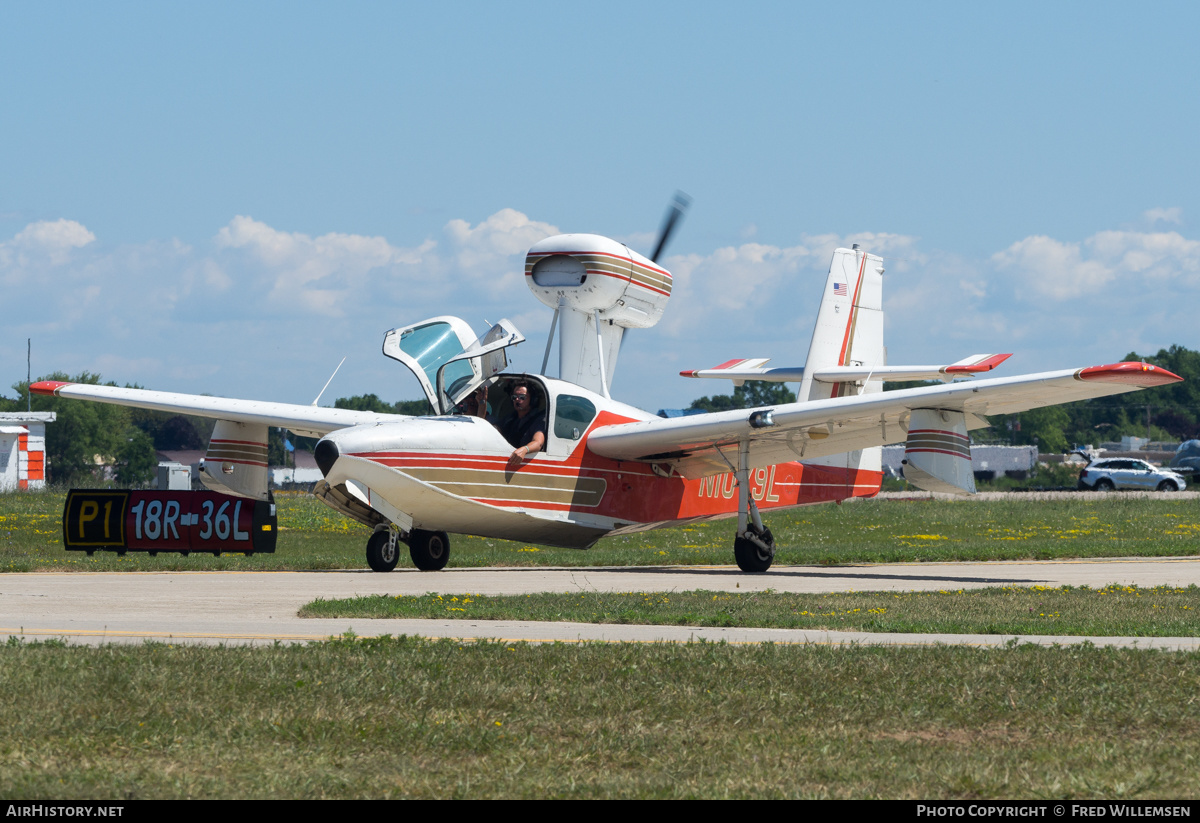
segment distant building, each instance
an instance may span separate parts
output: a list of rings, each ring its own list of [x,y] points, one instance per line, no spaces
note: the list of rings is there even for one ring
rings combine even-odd
[[[56,412],[11,412],[0,414],[0,492],[27,489],[43,488],[46,482],[45,459],[45,425],[56,420]]]
[[[324,475],[317,465],[313,453],[298,449],[288,455],[294,462],[294,466],[274,466],[270,468],[270,478],[272,486],[285,489],[306,488],[323,479]]]

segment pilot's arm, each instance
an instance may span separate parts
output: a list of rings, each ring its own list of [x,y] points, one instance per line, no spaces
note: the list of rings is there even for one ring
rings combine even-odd
[[[488,389],[486,383],[474,391],[473,396],[477,404],[476,409],[472,414],[483,419],[488,419],[488,414],[487,403]]]
[[[524,460],[544,448],[545,444],[545,433],[539,430],[534,432],[533,436],[529,443],[514,450],[511,457],[517,460]]]
[[[535,427],[528,443],[515,449],[510,457],[510,461],[524,461],[545,447],[546,441],[546,416],[542,414]]]

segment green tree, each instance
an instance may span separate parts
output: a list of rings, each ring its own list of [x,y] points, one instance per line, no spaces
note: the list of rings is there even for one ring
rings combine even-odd
[[[396,413],[394,408],[383,401],[374,393],[344,398],[338,398],[334,404],[335,408],[390,414]]]
[[[432,413],[427,400],[399,401],[390,405],[379,398],[376,394],[371,393],[345,398],[338,398],[334,404],[334,408],[339,408],[388,414],[400,414],[410,416],[426,416]]]
[[[125,444],[121,446],[116,456],[115,469],[115,478],[121,486],[128,487],[144,486],[154,479],[157,467],[156,451],[152,439],[146,433],[132,426],[127,430],[128,436]]]
[[[188,450],[205,448],[215,425],[214,420],[178,414],[131,408],[131,423],[150,437],[156,450]]]
[[[56,421],[46,426],[46,464],[48,479],[55,483],[71,485],[93,483],[100,479],[100,466],[113,464],[132,435],[130,410],[122,406],[38,395],[33,397],[32,405],[33,411],[52,411],[56,413]],[[100,375],[85,372],[71,377],[60,371],[38,379],[94,384],[100,384]],[[18,393],[16,409],[25,409],[28,396],[28,383],[22,382],[12,386]]]
[[[693,401],[689,408],[711,412],[779,405],[796,402],[796,395],[785,384],[766,381],[746,381],[743,385],[735,387],[733,395],[724,395],[704,396]]]
[[[423,399],[421,400],[399,401],[393,405],[394,413],[411,416],[429,416],[434,413],[427,400]]]

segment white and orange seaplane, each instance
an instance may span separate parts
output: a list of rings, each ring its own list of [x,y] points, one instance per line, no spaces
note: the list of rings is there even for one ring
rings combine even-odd
[[[311,492],[334,509],[375,529],[366,545],[367,562],[376,572],[393,570],[403,541],[418,569],[439,570],[449,561],[449,532],[587,549],[601,537],[737,516],[733,555],[744,572],[764,572],[773,562],[777,546],[760,512],[877,494],[882,479],[880,446],[904,442],[906,480],[928,490],[966,494],[975,492],[968,432],[989,425],[985,417],[1172,383],[1182,378],[1149,364],[1128,362],[1018,376],[951,382],[991,370],[1009,355],[979,355],[939,366],[887,366],[883,338],[883,259],[856,247],[834,251],[804,367],[766,367],[767,359],[732,360],[714,368],[682,372],[688,377],[799,383],[797,403],[663,419],[609,396],[624,333],[656,324],[672,292],[672,275],[656,262],[683,209],[677,200],[649,258],[601,235],[569,234],[547,238],[529,249],[525,265],[526,285],[554,314],[540,374],[508,374],[506,349],[525,339],[508,320],[500,321],[478,340],[465,320],[445,315],[386,332],[382,352],[413,370],[436,414],[420,417],[49,381],[33,384],[33,392],[217,419],[200,474],[208,488],[248,498],[269,500],[267,453],[269,427],[320,438],[314,454],[324,477]],[[513,416],[512,388],[523,380],[532,414],[544,416],[544,438],[534,453],[511,445],[488,418],[455,412],[464,400],[486,386],[494,422]],[[941,380],[943,384],[883,392],[884,381]],[[545,375],[558,327],[558,377]]]

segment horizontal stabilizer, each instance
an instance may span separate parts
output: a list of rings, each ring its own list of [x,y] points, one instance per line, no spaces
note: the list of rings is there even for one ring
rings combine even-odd
[[[933,366],[832,366],[819,369],[812,374],[812,380],[825,383],[842,383],[864,381],[871,379],[888,381],[940,380],[947,382],[955,378],[990,371],[1009,358],[1012,354],[978,354],[949,365]],[[740,385],[747,380],[771,382],[798,382],[804,378],[805,367],[783,367],[763,368],[770,358],[755,359],[731,360],[710,369],[681,371],[680,375],[684,377],[729,379]]]

